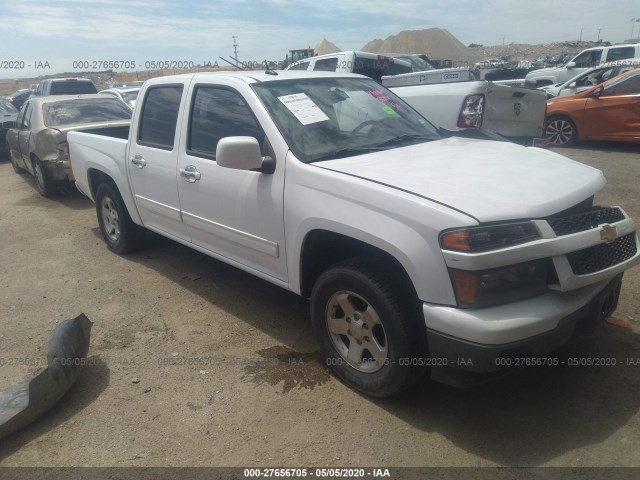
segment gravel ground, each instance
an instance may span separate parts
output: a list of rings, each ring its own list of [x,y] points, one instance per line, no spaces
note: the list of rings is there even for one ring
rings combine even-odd
[[[6,159],[0,163],[0,330],[0,388],[19,381],[38,369],[32,362],[42,360],[44,341],[56,324],[83,312],[94,322],[89,361],[76,385],[43,419],[0,443],[0,466],[352,466],[365,465],[406,466],[640,466],[640,365],[626,365],[626,359],[640,358],[640,267],[627,273],[616,317],[630,320],[630,329],[604,323],[594,334],[576,338],[557,354],[561,357],[615,357],[616,367],[557,367],[528,370],[476,389],[454,389],[425,380],[398,398],[375,401],[352,391],[329,374],[319,359],[305,300],[169,240],[154,237],[144,251],[123,257],[109,253],[99,235],[93,204],[73,190],[47,200],[38,195],[30,175],[15,175]],[[609,184],[596,198],[599,204],[619,204],[640,222],[640,146],[593,143],[561,153],[604,170]]]

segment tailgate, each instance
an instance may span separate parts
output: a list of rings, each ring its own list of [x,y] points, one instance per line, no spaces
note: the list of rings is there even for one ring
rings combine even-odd
[[[482,127],[508,137],[541,137],[545,114],[546,102],[546,93],[537,90],[496,84],[489,81],[485,102],[485,112]]]

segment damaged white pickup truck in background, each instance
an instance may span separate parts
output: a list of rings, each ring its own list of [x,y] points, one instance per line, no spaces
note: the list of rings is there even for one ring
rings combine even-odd
[[[71,132],[68,137],[72,168],[78,189],[94,201],[99,225],[108,248],[120,254],[142,246],[146,228],[310,299],[311,323],[328,366],[349,386],[377,398],[397,394],[428,373],[432,378],[452,384],[470,383],[507,368],[503,358],[545,356],[569,339],[579,324],[603,320],[616,308],[623,272],[640,261],[636,226],[620,206],[595,206],[594,195],[606,184],[602,172],[549,151],[509,143],[452,136],[447,138],[391,91],[367,77],[352,74],[268,71],[170,76],[146,81],[141,91],[130,128],[103,129],[99,134]]]

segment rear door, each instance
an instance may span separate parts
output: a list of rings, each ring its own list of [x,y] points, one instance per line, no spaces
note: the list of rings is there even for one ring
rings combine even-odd
[[[132,124],[138,129],[131,136],[128,160],[128,173],[138,211],[146,227],[160,232],[170,237],[185,241],[191,240],[181,219],[176,177],[180,126],[177,119],[182,118],[183,98],[186,94],[186,84],[172,79],[163,80],[145,89],[142,109],[136,109]]]

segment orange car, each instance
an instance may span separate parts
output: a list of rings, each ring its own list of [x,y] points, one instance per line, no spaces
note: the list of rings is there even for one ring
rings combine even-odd
[[[600,140],[640,142],[640,67],[609,80],[593,88],[572,96],[551,98],[547,103],[547,113],[544,128],[544,135],[554,146],[568,146],[579,140]]]

